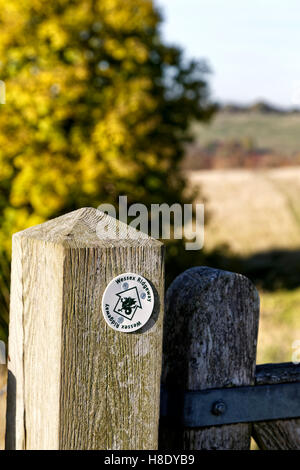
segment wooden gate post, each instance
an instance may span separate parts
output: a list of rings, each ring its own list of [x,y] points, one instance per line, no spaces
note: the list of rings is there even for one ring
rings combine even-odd
[[[300,450],[300,418],[296,419],[285,419],[263,422],[253,423],[253,428],[252,432],[255,440],[261,450]],[[266,364],[257,366],[256,375],[256,385],[268,385],[300,382],[300,371],[296,368],[294,364],[284,363],[282,364]]]
[[[84,208],[14,235],[13,247],[8,369],[9,373],[6,445],[7,449],[153,449],[157,448],[162,344],[162,313],[164,284],[163,247],[161,243],[118,222],[119,231],[130,229],[126,238],[118,238],[112,233],[111,238],[99,239],[97,228],[101,227],[109,232],[115,220],[96,209]],[[144,276],[152,285],[155,298],[154,311],[149,321],[142,329],[129,333],[121,333],[110,328],[105,322],[101,309],[102,295],[107,284],[116,276],[126,272],[131,272]]]
[[[241,275],[204,267],[190,269],[178,276],[167,291],[164,333],[162,383],[169,390],[179,392],[186,390],[201,390],[217,388],[253,385],[255,378],[256,347],[259,313],[259,298],[256,289],[248,279]],[[162,420],[160,424],[160,449],[250,449],[251,424],[235,424],[192,429],[182,428],[177,423],[167,423]]]

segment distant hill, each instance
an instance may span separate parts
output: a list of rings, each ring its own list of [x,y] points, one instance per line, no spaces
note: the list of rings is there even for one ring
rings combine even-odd
[[[286,166],[300,165],[300,110],[282,110],[264,102],[259,102],[247,107],[234,104],[229,104],[219,107],[219,111],[210,124],[194,124],[192,131],[195,137],[195,143],[187,147],[186,154],[183,165],[185,169],[244,168],[268,168]]]
[[[283,108],[272,104],[265,101],[258,101],[250,105],[243,105],[234,103],[222,104],[218,104],[219,110],[224,112],[231,113],[260,113],[264,114],[268,113],[279,114],[291,114],[300,113],[300,108]]]

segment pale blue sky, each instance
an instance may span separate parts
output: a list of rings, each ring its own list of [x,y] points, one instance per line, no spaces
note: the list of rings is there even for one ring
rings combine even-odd
[[[213,72],[210,82],[214,98],[224,101],[251,102],[262,98],[276,104],[284,106],[300,105],[300,0],[155,0],[156,4],[162,8],[165,20],[162,29],[163,34],[167,41],[182,46],[189,57],[206,58]]]

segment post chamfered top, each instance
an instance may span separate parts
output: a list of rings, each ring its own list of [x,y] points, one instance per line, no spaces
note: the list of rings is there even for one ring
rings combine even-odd
[[[70,247],[103,246],[101,247],[124,246],[162,246],[162,243],[142,232],[120,221],[97,209],[90,207],[76,210],[38,225],[29,228],[14,234],[14,237],[21,237],[35,239],[65,245]]]

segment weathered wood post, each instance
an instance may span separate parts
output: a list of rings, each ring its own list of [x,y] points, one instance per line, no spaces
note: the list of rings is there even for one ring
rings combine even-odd
[[[253,385],[255,380],[256,347],[259,315],[259,298],[256,289],[248,279],[241,275],[204,267],[190,269],[178,276],[167,291],[164,330],[162,382],[167,389],[177,392],[178,397],[185,390],[203,390],[217,388]],[[160,449],[250,449],[251,424],[235,424],[198,428],[181,428],[179,422],[167,423],[162,420],[160,424]]]
[[[118,230],[127,234],[126,238],[118,237],[111,230],[111,237],[99,238],[99,226],[109,234],[115,220],[96,209],[84,208],[14,235],[13,246],[8,368],[9,372],[6,446],[10,449],[155,449],[157,445],[162,347],[162,316],[164,281],[163,248],[161,243],[118,222]],[[155,299],[154,310],[150,319],[142,329],[129,333],[116,331],[108,326],[102,314],[101,303],[103,293],[108,283],[116,276],[127,272],[135,273],[146,278],[152,286]]]
[[[300,450],[300,419],[283,419],[264,422],[258,422],[253,424],[253,436],[258,445],[261,450]],[[287,383],[296,383],[300,384],[300,369],[293,364],[268,364],[257,366],[256,377],[256,385],[269,385]]]

